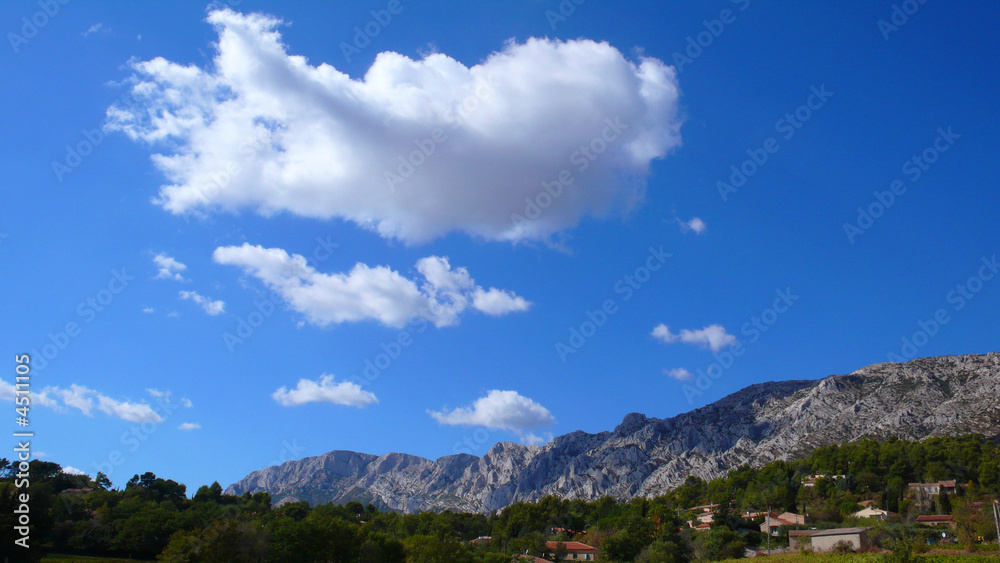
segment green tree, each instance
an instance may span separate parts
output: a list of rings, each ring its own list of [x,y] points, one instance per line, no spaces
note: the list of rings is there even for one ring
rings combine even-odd
[[[949,495],[942,489],[937,497],[936,502],[938,513],[947,515],[952,513],[952,504],[950,500]]]
[[[698,559],[712,561],[716,561],[731,558],[739,558],[743,556],[746,543],[738,534],[726,528],[714,528],[705,532],[699,533],[694,540],[695,555]]]

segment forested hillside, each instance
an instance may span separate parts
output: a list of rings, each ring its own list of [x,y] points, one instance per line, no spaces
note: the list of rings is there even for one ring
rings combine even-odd
[[[272,508],[268,493],[225,495],[219,483],[201,487],[189,499],[185,485],[146,472],[117,487],[101,473],[95,478],[65,474],[55,462],[31,461],[32,557],[37,561],[45,551],[110,555],[174,562],[269,561],[404,562],[408,561],[509,562],[513,554],[529,554],[557,559],[561,554],[547,548],[544,542],[576,540],[595,547],[604,561],[666,561],[709,560],[743,556],[745,547],[762,546],[768,539],[757,531],[760,520],[746,514],[770,509],[803,513],[819,528],[859,523],[853,514],[864,500],[900,515],[894,522],[867,522],[878,542],[888,544],[893,537],[928,535],[913,523],[920,514],[947,512],[955,516],[957,537],[970,545],[996,537],[985,507],[1000,491],[1000,453],[995,443],[977,435],[912,442],[893,439],[881,442],[870,440],[819,448],[800,460],[773,462],[761,468],[744,466],[733,469],[725,477],[707,481],[694,477],[667,494],[620,503],[608,497],[592,502],[545,497],[536,503],[519,502],[491,515],[450,512],[407,514],[379,510],[356,502],[312,507],[303,501]],[[14,467],[6,460],[0,460],[0,535],[5,546],[13,543]],[[954,480],[961,484],[952,497],[925,498],[906,489],[909,482]],[[687,523],[694,515],[689,508],[718,503],[710,528],[695,531]],[[818,478],[809,487],[802,484],[815,474],[844,476],[836,479]],[[786,533],[772,542],[788,541]],[[489,536],[473,545],[470,540]]]

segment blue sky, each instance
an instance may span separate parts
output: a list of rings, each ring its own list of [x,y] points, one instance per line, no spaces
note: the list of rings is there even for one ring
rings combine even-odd
[[[93,475],[100,468],[118,485],[148,469],[195,487],[217,480],[225,485],[271,463],[343,449],[379,454],[398,450],[430,458],[461,452],[482,455],[498,440],[538,443],[565,432],[610,430],[630,411],[663,418],[701,406],[752,383],[844,373],[890,359],[996,351],[998,234],[998,6],[983,2],[778,3],[753,0],[679,3],[529,2],[461,6],[417,2],[283,3],[247,1],[236,3],[3,3],[0,16],[7,41],[2,53],[5,195],[0,255],[4,268],[0,336],[9,354],[34,353],[32,428],[36,453]],[[10,402],[11,361],[0,395]]]

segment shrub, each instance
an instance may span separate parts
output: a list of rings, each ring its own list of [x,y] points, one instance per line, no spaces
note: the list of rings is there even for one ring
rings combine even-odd
[[[854,552],[854,547],[852,543],[846,540],[842,540],[835,543],[832,547],[832,552],[838,554],[846,554]]]

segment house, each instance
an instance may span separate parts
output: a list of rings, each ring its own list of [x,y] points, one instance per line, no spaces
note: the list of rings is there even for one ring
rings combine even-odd
[[[908,490],[915,492],[923,492],[932,495],[937,495],[943,492],[950,494],[955,494],[957,487],[957,482],[954,480],[950,480],[946,481],[939,481],[935,483],[908,483]]]
[[[867,532],[868,528],[837,528],[839,529],[818,530],[813,533],[810,538],[813,550],[818,552],[827,551],[832,551],[837,544],[841,542],[847,542],[856,550],[864,549],[871,545]]]
[[[490,545],[489,544],[492,540],[491,536],[481,536],[469,541],[470,545],[474,547]]]
[[[66,489],[62,491],[63,493],[77,495],[81,495],[94,491],[90,488],[69,488],[71,489]]]
[[[778,518],[788,521],[790,521],[797,525],[804,525],[806,522],[806,516],[793,513],[789,512],[785,512],[778,515]]]
[[[708,525],[714,522],[714,511],[718,508],[719,504],[711,504],[707,505],[704,505],[692,507],[683,512],[692,512],[696,514],[695,519],[688,521],[689,528],[702,529],[708,527]]]
[[[899,515],[879,508],[873,507],[869,505],[853,514],[853,516],[860,518],[873,518],[882,521],[884,521]]]
[[[565,545],[567,554],[564,561],[593,561],[597,560],[597,549],[593,547],[580,542],[572,541],[563,542],[549,541],[546,544],[546,550],[551,553],[556,551],[559,544]]]
[[[811,475],[802,481],[802,486],[807,488],[811,488],[815,486],[816,482],[820,479],[827,479],[831,481],[836,481],[845,478],[845,475],[837,475],[815,474],[816,475]]]
[[[951,515],[923,515],[917,517],[917,523],[927,526],[934,527],[945,527],[954,528],[955,524]]]
[[[800,550],[811,545],[811,536],[818,532],[820,530],[790,530],[788,535],[789,539],[789,547],[792,549],[796,549]]]
[[[789,512],[786,512],[779,515],[775,513],[771,512],[765,515],[764,520],[760,526],[761,533],[769,533],[773,536],[778,536],[780,527],[783,526],[791,526],[802,525],[806,523],[805,516]]]

